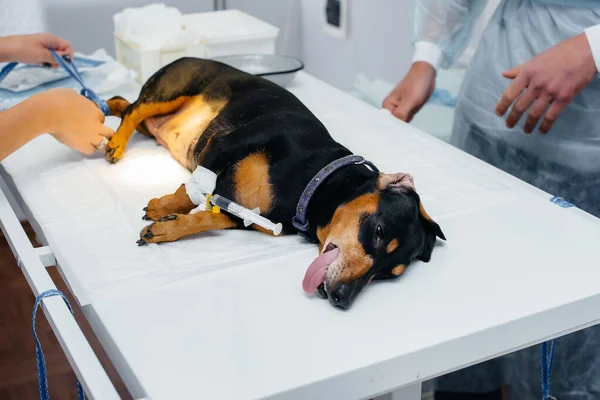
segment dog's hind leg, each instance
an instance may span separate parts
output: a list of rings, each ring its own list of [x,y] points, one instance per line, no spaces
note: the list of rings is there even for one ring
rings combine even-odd
[[[181,214],[171,214],[164,217],[158,221],[144,228],[140,234],[140,239],[137,244],[168,242],[176,241],[183,237],[210,230],[220,230],[238,227],[240,224],[227,215],[222,213],[214,213],[207,211],[202,211],[192,214],[183,215]]]
[[[188,195],[187,196],[185,185],[181,185],[175,193],[152,199],[148,204],[148,206],[144,208],[145,214],[142,218],[145,220],[149,220],[156,221],[170,214],[187,214],[196,207],[191,201]]]
[[[110,116],[121,118],[124,113],[128,110],[126,109],[132,107],[131,103],[122,97],[120,96],[116,96],[106,101],[109,107],[110,112]],[[144,120],[137,126],[135,130],[142,134],[147,136],[152,137],[152,136],[146,125],[146,121]]]
[[[131,136],[135,130],[144,120],[155,116],[166,115],[175,112],[185,104],[190,98],[186,96],[182,96],[173,100],[161,102],[135,102],[122,111],[121,124],[107,146],[106,157],[111,163],[115,163],[122,158],[127,144]],[[115,104],[115,110],[119,109]]]

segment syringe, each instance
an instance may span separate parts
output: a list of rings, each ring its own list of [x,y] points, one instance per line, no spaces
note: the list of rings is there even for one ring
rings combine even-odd
[[[208,197],[209,201],[213,206],[216,206],[242,219],[246,227],[252,224],[258,225],[273,232],[275,236],[279,235],[282,230],[282,224],[280,223],[275,224],[266,218],[259,215],[260,210],[257,208],[253,210],[248,209],[222,196],[216,194]]]
[[[232,201],[217,194],[212,194],[216,186],[217,176],[214,172],[207,169],[199,165],[192,175],[191,179],[186,185],[186,192],[192,203],[198,206],[194,211],[209,210],[216,212],[222,209],[242,219],[246,227],[253,223],[273,232],[276,236],[280,234],[282,230],[282,223],[275,224],[266,218],[259,215],[260,209],[250,210]],[[212,208],[206,201],[216,207]]]

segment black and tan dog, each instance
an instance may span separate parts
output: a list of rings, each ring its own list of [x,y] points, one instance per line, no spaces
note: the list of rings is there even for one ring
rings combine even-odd
[[[191,58],[182,58],[164,67],[146,82],[137,101],[131,104],[118,96],[109,100],[110,114],[121,118],[121,123],[107,150],[107,159],[114,163],[122,157],[129,139],[135,130],[152,137],[168,149],[174,158],[192,172],[198,165],[210,169],[218,175],[215,192],[250,209],[259,207],[263,216],[283,224],[285,234],[297,233],[292,223],[298,202],[306,186],[321,169],[333,161],[353,153],[332,139],[324,125],[289,91],[263,78],[250,75],[215,61]],[[319,293],[341,309],[349,307],[357,295],[371,280],[398,277],[414,259],[429,262],[437,237],[445,238],[439,226],[425,212],[410,175],[377,173],[363,165],[352,165],[336,170],[316,191],[306,211],[311,233],[319,243],[320,277],[312,279],[311,291],[318,287]],[[140,244],[174,241],[186,236],[209,230],[244,228],[242,221],[225,213],[190,212],[194,207],[182,185],[176,192],[149,202],[144,218],[155,221],[141,232]]]

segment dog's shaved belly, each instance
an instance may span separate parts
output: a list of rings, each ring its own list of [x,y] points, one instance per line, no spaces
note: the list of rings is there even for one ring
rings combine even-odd
[[[196,144],[212,121],[216,118],[227,103],[225,100],[216,100],[206,101],[204,97],[200,95],[191,99],[184,104],[181,109],[169,115],[153,117],[146,121],[146,125],[159,144],[167,148],[175,159],[190,170],[194,169],[193,161],[190,157],[190,149],[193,149]]]

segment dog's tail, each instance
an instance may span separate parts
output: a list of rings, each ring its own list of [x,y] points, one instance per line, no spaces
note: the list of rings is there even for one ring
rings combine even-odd
[[[107,101],[110,112],[110,116],[114,116],[120,118],[122,117],[123,113],[131,104],[125,99],[119,96],[115,96]]]

